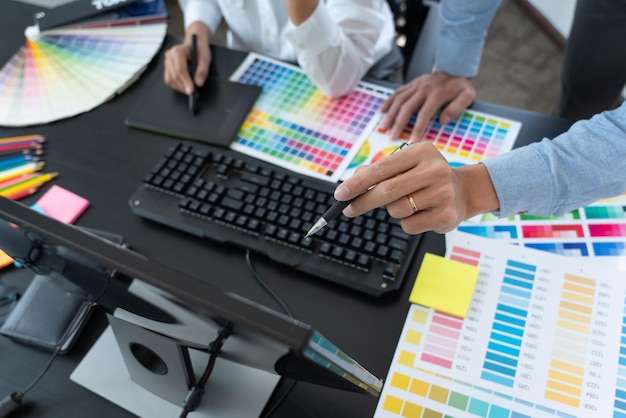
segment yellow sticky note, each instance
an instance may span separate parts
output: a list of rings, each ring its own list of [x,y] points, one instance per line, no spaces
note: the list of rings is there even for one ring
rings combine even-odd
[[[461,318],[465,317],[473,292],[479,272],[478,267],[442,257],[431,253],[426,253],[424,257],[415,283],[409,298],[409,302],[418,304],[444,312]]]

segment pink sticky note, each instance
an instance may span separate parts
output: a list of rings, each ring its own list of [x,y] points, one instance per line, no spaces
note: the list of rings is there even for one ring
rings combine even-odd
[[[85,211],[90,204],[88,200],[72,192],[57,185],[54,185],[34,204],[47,215],[62,222],[70,224],[74,223],[77,218]]]

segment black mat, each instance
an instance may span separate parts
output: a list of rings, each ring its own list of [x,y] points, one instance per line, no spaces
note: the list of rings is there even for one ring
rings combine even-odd
[[[195,116],[189,111],[188,102],[188,96],[175,91],[166,84],[160,76],[152,81],[125,122],[127,126],[184,139],[198,141],[215,145],[227,147],[234,139],[240,127],[261,91],[261,87],[212,78],[208,78],[205,84],[200,90],[200,95],[198,111]]]

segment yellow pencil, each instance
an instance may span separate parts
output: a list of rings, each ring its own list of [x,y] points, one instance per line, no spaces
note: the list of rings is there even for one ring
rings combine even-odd
[[[4,187],[0,188],[0,193],[4,191],[10,190],[14,188],[22,188],[27,187],[41,183],[41,184],[45,183],[58,176],[57,171],[52,173],[40,174],[33,174],[21,176],[20,180]]]
[[[29,194],[31,194],[44,184],[58,176],[58,173],[54,172],[50,173],[42,174],[7,187],[1,190],[0,191],[0,195],[5,197],[12,198],[12,196],[23,196],[28,191],[33,191]]]
[[[31,189],[27,189],[18,191],[4,195],[5,194],[0,194],[2,196],[12,200],[19,200],[28,196],[32,195],[37,192],[38,188],[29,188]]]

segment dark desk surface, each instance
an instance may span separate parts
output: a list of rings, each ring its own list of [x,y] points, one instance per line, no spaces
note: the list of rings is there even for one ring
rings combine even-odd
[[[76,117],[42,126],[14,129],[0,129],[0,137],[34,133],[45,134],[48,140],[45,158],[47,171],[59,171],[60,176],[53,182],[89,199],[91,206],[77,224],[124,235],[135,250],[185,272],[207,280],[223,288],[273,308],[280,309],[256,283],[246,267],[243,250],[219,245],[148,222],[132,214],[127,200],[145,175],[174,139],[127,128],[123,122],[137,101],[150,78],[162,76],[156,72],[163,54],[159,55],[139,81],[122,94],[92,111]],[[408,308],[408,296],[412,283],[407,283],[400,292],[383,299],[374,299],[300,274],[257,255],[252,258],[259,272],[284,300],[299,319],[312,325],[373,373],[385,379]],[[46,376],[28,395],[20,416],[37,417],[128,417],[132,415],[69,380],[70,374],[106,325],[102,315],[96,315],[72,352],[57,359]],[[377,400],[372,397],[340,391],[300,382],[273,415],[279,417],[366,417],[373,415]],[[0,337],[0,398],[27,385],[40,372],[50,354]],[[523,122],[517,145],[553,136],[567,129],[570,122],[511,108],[477,102],[474,109]],[[5,0],[0,18],[0,63],[6,62],[24,42],[23,29],[32,23],[33,7]],[[244,54],[217,48],[214,53],[215,67],[213,74],[226,78],[243,58]],[[426,235],[415,259],[413,270],[415,275],[424,252],[444,253],[443,236],[431,233]],[[33,274],[27,271],[7,269],[0,272],[1,283],[23,288]],[[31,204],[41,193],[24,203]]]

